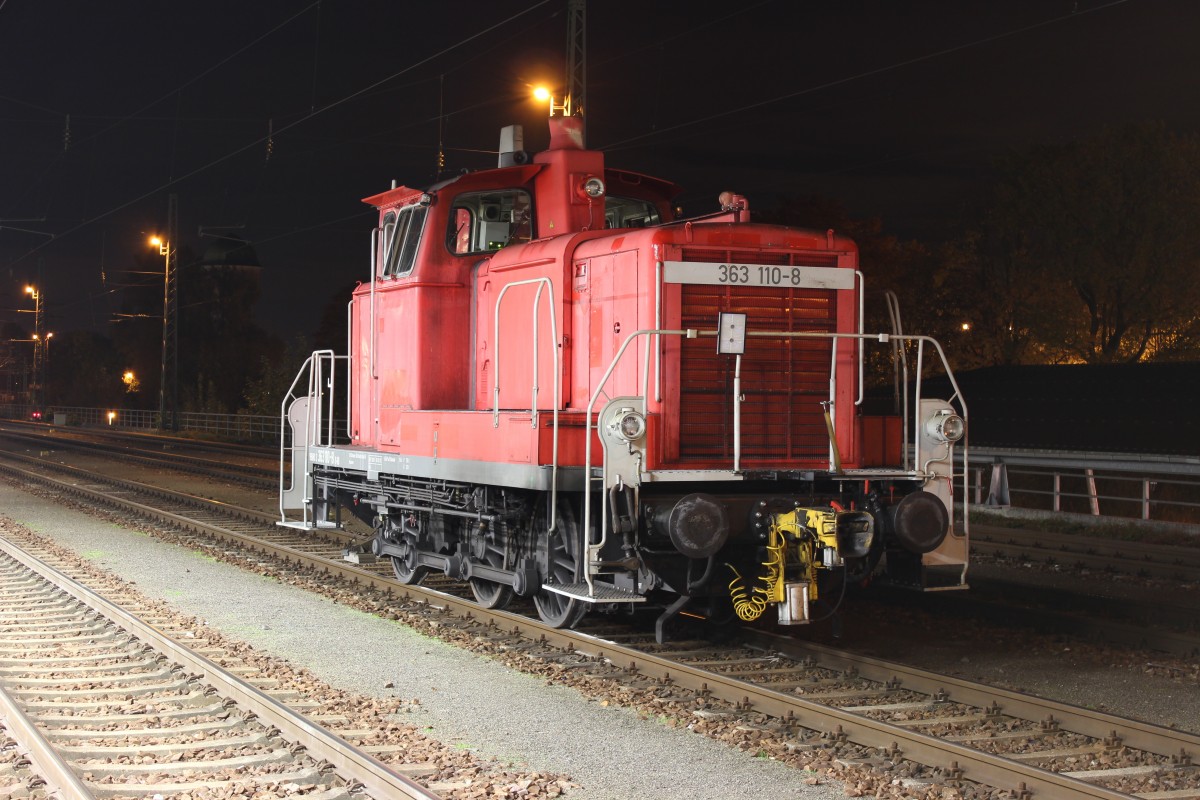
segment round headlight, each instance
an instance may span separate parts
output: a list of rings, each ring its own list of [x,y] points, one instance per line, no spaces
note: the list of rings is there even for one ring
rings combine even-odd
[[[947,442],[957,442],[963,437],[965,430],[964,420],[956,414],[948,412],[942,412],[929,419],[926,425],[926,431],[933,438]]]
[[[586,179],[582,185],[582,192],[588,197],[594,199],[601,197],[604,193],[605,189],[605,185],[602,179],[593,176]]]
[[[635,441],[642,438],[646,429],[645,419],[639,412],[624,408],[614,419],[613,428],[621,437],[628,441]]]

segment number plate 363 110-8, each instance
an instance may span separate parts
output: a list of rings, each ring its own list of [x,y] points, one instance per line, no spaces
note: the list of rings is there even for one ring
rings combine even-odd
[[[744,263],[716,263],[664,261],[663,281],[668,283],[793,288],[808,288],[841,290],[854,289],[855,273],[853,269],[824,267],[750,264]]]

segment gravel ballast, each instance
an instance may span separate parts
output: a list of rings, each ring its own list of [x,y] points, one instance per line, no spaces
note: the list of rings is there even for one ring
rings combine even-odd
[[[326,598],[242,570],[59,505],[0,482],[0,505],[3,515],[74,550],[104,568],[135,584],[145,595],[167,601],[183,613],[201,618],[212,628],[306,669],[335,687],[379,698],[401,698],[408,702],[405,720],[441,742],[533,770],[564,773],[577,785],[567,796],[579,800],[669,798],[721,799],[751,795],[778,798],[833,798],[846,796],[842,784],[729,748],[712,740],[644,718],[633,711],[589,700],[567,687],[548,685],[542,678],[523,674],[400,625],[338,604]]]

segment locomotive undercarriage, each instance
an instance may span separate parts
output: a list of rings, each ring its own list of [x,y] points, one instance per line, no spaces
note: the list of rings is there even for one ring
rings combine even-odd
[[[368,548],[374,556],[390,558],[396,578],[405,584],[420,584],[432,571],[469,583],[476,601],[488,608],[505,609],[515,596],[531,597],[541,619],[558,627],[572,627],[587,610],[587,603],[543,589],[543,584],[570,584],[576,575],[576,543],[580,540],[575,510],[565,497],[552,510],[547,493],[442,480],[390,476],[369,482],[364,475],[343,471],[316,471],[313,476],[315,517],[322,519],[333,513],[335,505],[345,508],[374,529]],[[553,512],[555,525],[548,524]]]
[[[642,486],[636,538],[628,531],[608,539],[598,568],[636,563],[636,569],[614,570],[608,575],[618,587],[662,600],[668,609],[659,621],[659,638],[670,616],[684,612],[712,619],[736,617],[746,623],[758,620],[770,606],[778,606],[780,625],[804,624],[835,613],[848,585],[864,584],[876,578],[921,589],[929,579],[920,554],[936,549],[947,531],[947,511],[938,497],[918,490],[916,481],[873,484],[869,481],[805,480],[786,488],[774,474],[769,480],[707,485],[708,492],[682,495],[661,492],[662,487]],[[613,514],[613,531],[620,530],[619,514]],[[609,505],[619,509],[628,504],[616,502]]]
[[[920,570],[920,553],[936,547],[941,540],[927,531],[945,531],[945,510],[938,498],[918,490],[889,508],[886,502],[913,488],[854,481],[805,482],[786,493],[777,480],[705,486],[710,492],[683,495],[644,485],[637,499],[629,488],[613,494],[604,505],[611,533],[596,565],[594,587],[665,609],[657,622],[660,639],[666,624],[680,612],[715,620],[755,621],[771,605],[779,606],[781,624],[802,624],[834,612],[847,585],[865,582],[880,573],[904,583],[906,571]],[[359,472],[326,469],[314,472],[314,514],[326,519],[341,505],[373,528],[370,553],[390,559],[398,581],[418,585],[432,572],[469,582],[476,601],[487,608],[504,608],[516,597],[531,598],[541,619],[557,627],[571,627],[590,609],[630,609],[629,603],[595,602],[581,594],[584,546],[578,493],[560,492],[555,503],[548,492],[390,475],[369,481]],[[589,541],[596,541],[597,521],[591,521]]]

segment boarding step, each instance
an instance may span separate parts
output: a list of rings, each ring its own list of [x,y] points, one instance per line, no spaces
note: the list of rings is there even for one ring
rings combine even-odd
[[[339,527],[338,523],[330,521],[316,521],[289,520],[285,521],[277,521],[275,524],[280,527],[302,530],[335,529]]]
[[[594,591],[589,594],[589,585],[585,582],[565,584],[543,584],[542,589],[589,603],[632,603],[645,602],[646,598],[633,592],[607,584],[598,582],[593,585]]]

